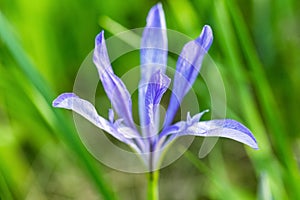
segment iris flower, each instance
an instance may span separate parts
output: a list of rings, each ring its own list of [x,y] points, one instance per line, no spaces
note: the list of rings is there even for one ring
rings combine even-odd
[[[147,23],[142,36],[140,56],[141,56],[141,79],[139,85],[139,106],[140,128],[134,123],[132,112],[132,102],[131,97],[125,85],[119,77],[114,74],[108,55],[104,37],[104,31],[102,31],[96,36],[93,57],[93,61],[97,68],[100,80],[107,95],[112,105],[112,109],[109,110],[108,119],[101,117],[91,103],[79,97],[73,93],[64,93],[57,97],[53,102],[54,107],[69,109],[77,113],[118,140],[128,145],[136,152],[141,155],[142,159],[150,172],[158,169],[162,154],[162,150],[169,146],[175,140],[180,137],[188,135],[206,137],[220,137],[229,138],[245,144],[255,149],[258,148],[256,140],[248,128],[236,121],[231,119],[218,119],[207,121],[199,121],[205,111],[192,116],[188,113],[185,121],[181,121],[173,123],[174,118],[184,97],[191,88],[200,70],[203,58],[211,46],[213,39],[211,27],[205,24],[200,35],[194,40],[187,43],[183,48],[176,65],[176,72],[173,79],[173,86],[168,107],[166,112],[165,119],[160,119],[158,114],[160,102],[165,92],[168,90],[171,80],[166,74],[168,46],[164,13],[160,3],[152,7],[147,18]],[[160,120],[163,120],[163,128],[159,129]]]

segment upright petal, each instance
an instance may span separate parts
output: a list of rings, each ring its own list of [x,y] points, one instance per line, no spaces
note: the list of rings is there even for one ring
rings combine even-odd
[[[165,122],[165,127],[171,124],[177,111],[182,100],[192,86],[200,70],[204,56],[209,49],[212,43],[213,37],[211,28],[207,24],[203,29],[199,37],[196,39],[186,44],[183,49],[178,59],[176,67],[176,72],[174,76],[174,81],[172,93],[169,105]]]
[[[133,121],[132,112],[132,104],[131,97],[126,87],[120,78],[115,75],[110,64],[110,61],[108,56],[105,42],[104,37],[104,32],[102,31],[97,36],[95,40],[95,47],[93,59],[96,66],[102,83],[105,91],[112,104],[112,105],[119,117],[123,119],[126,125],[134,129],[136,128]]]
[[[147,129],[147,136],[151,136],[156,135],[158,131],[159,121],[159,115],[156,114],[162,97],[165,92],[167,89],[170,83],[170,79],[160,71],[157,71],[157,72],[153,74],[149,82],[146,93],[145,100],[145,121]]]
[[[177,138],[181,136],[190,135],[206,137],[222,137],[232,139],[245,144],[255,149],[259,149],[255,138],[249,129],[242,124],[234,120],[230,119],[222,119],[220,120],[214,120],[198,122],[190,124],[189,126],[187,122],[179,122],[173,125],[174,127],[169,131],[164,133],[164,136],[170,135],[168,142],[165,143],[165,145]]]
[[[141,125],[145,124],[144,116],[145,116],[144,110],[145,104],[145,95],[148,82],[152,76],[156,71],[160,70],[164,73],[166,69],[167,61],[168,42],[167,41],[166,26],[164,13],[162,7],[163,6],[159,3],[152,7],[148,15],[147,20],[147,24],[144,30],[141,43],[141,51],[140,49],[141,57],[141,79],[139,85],[139,105],[140,121]]]
[[[104,31],[102,31],[96,36],[95,41],[95,47],[93,57],[93,61],[95,64],[97,68],[99,75],[101,75],[105,70],[110,72],[113,73],[113,72],[110,61],[107,51],[107,49],[104,37]]]
[[[153,74],[160,69],[163,72],[165,72],[167,61],[167,54],[168,48],[165,18],[162,6],[159,2],[157,5],[153,6],[149,12],[147,19],[147,24],[144,30],[141,43],[141,76],[142,82],[148,82]]]

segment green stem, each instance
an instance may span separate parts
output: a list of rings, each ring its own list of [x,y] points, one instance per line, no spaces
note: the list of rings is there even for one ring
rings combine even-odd
[[[148,179],[147,196],[147,200],[159,200],[159,192],[158,185],[159,175],[159,171],[157,170],[158,171],[153,171],[148,173]]]

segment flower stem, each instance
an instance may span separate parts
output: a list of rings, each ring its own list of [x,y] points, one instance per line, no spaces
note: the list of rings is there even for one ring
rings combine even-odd
[[[147,196],[147,200],[159,200],[159,193],[158,186],[159,174],[159,170],[155,171],[152,171],[148,173],[148,179]]]

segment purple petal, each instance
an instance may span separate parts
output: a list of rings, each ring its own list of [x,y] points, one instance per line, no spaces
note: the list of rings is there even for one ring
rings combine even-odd
[[[178,59],[176,69],[176,73],[174,76],[174,81],[172,93],[170,100],[169,106],[167,112],[165,123],[165,127],[171,124],[176,113],[182,100],[186,94],[192,86],[200,70],[202,63],[204,57],[210,47],[212,43],[213,37],[211,28],[207,25],[205,25],[200,35],[197,39],[186,44],[183,49]]]
[[[191,126],[196,123],[198,123],[201,118],[204,114],[208,112],[208,110],[205,110],[191,117],[189,111],[187,114],[186,121],[182,121],[178,122],[177,123],[170,126],[165,127],[163,131],[160,134],[160,138],[164,138],[166,136],[170,135],[174,135],[174,136],[180,132],[181,132],[187,128],[185,127]]]
[[[132,142],[127,138],[131,138],[134,133],[137,138],[137,134],[133,132],[133,130],[125,132],[119,132],[119,130],[121,126],[116,126],[105,119],[103,117],[99,116],[94,106],[89,102],[80,98],[73,93],[64,93],[57,97],[53,102],[53,106],[55,107],[68,109],[73,111],[79,114],[98,127],[103,130],[107,132],[113,136],[117,139],[130,145],[132,145]]]
[[[162,6],[159,2],[157,5],[153,6],[149,12],[147,19],[147,24],[144,30],[141,43],[141,79],[139,85],[139,109],[141,126],[145,124],[145,120],[144,118],[145,114],[144,110],[145,104],[145,96],[147,84],[154,73],[160,70],[164,73],[166,69],[167,61],[168,42],[167,41],[166,26],[164,13],[162,7]]]
[[[199,37],[197,39],[196,37],[196,42],[198,42],[206,52],[208,51],[213,41],[213,35],[211,27],[209,25],[205,25],[203,28],[201,33]]]
[[[141,72],[142,80],[144,83],[150,80],[151,76],[157,71],[160,70],[163,72],[165,72],[167,61],[167,52],[168,48],[167,39],[165,19],[164,12],[160,3],[151,8],[148,15],[147,20],[147,24],[144,30],[141,43]]]
[[[74,98],[72,97],[76,98],[77,96],[73,93],[64,93],[59,96],[52,102],[52,106],[55,107],[59,107],[63,106],[60,104],[63,103],[64,100],[70,98]]]
[[[96,36],[95,41],[95,47],[93,56],[93,60],[98,70],[99,75],[101,75],[105,70],[110,72],[113,73],[112,66],[111,68],[110,60],[108,55],[105,41],[104,36],[104,31],[102,31]]]
[[[234,120],[230,119],[224,119],[222,120],[213,120],[194,123],[190,125],[186,123],[182,122],[177,123],[173,126],[177,126],[179,131],[174,131],[174,130],[164,134],[165,135],[170,135],[170,140],[165,144],[167,144],[178,137],[188,135],[200,136],[205,137],[222,137],[232,139],[245,144],[255,149],[259,149],[255,138],[249,129],[240,123]]]
[[[114,121],[114,113],[113,109],[109,109],[109,113],[108,117],[110,122],[113,123]]]
[[[113,107],[120,118],[123,118],[126,125],[134,129],[135,129],[135,125],[133,121],[132,112],[132,104],[131,97],[126,87],[119,77],[115,75],[110,64],[109,58],[107,52],[106,46],[104,38],[104,33],[102,30],[95,40],[95,47],[93,60],[98,70],[99,76],[103,85],[105,91],[112,104]]]
[[[192,117],[191,118],[189,111],[187,115],[187,119],[186,121],[188,125],[190,125],[194,123],[199,122],[202,116],[210,110],[205,110],[197,114]]]
[[[146,135],[148,136],[157,134],[158,127],[159,123],[159,116],[157,112],[159,105],[160,102],[163,95],[166,91],[167,90],[171,80],[165,75],[160,71],[158,71],[154,74],[153,74],[149,82],[146,93],[145,98],[145,124],[148,128],[147,134]]]

